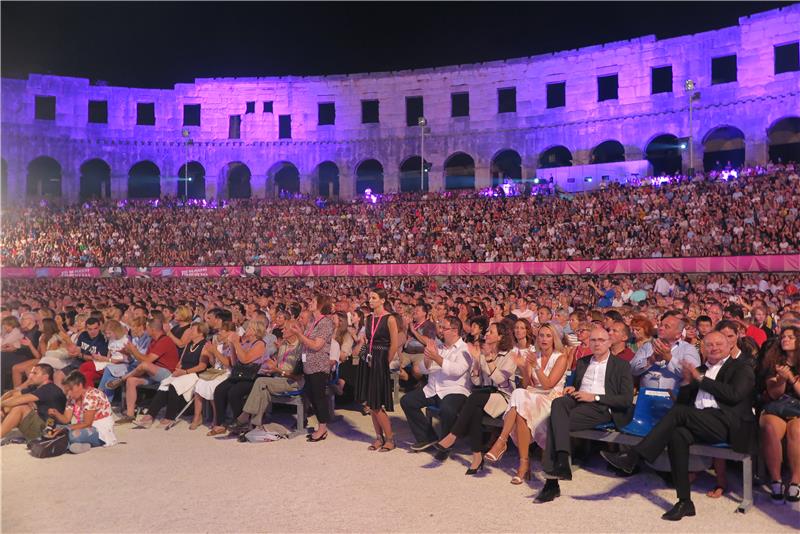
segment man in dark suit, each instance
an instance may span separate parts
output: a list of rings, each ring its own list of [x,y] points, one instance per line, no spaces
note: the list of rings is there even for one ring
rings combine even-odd
[[[736,452],[749,452],[754,422],[752,410],[755,380],[752,366],[743,358],[734,359],[729,356],[730,345],[722,333],[716,331],[707,335],[703,341],[703,351],[706,358],[706,364],[696,369],[687,363],[683,369],[683,379],[676,404],[641,442],[625,453],[601,453],[610,464],[630,474],[641,457],[652,462],[667,447],[679,502],[671,509],[662,515],[663,519],[676,521],[685,516],[695,516],[695,509],[690,497],[690,488],[688,464],[690,447],[694,442],[711,443],[728,442]]]
[[[624,360],[610,354],[611,341],[609,333],[600,326],[591,329],[588,344],[593,356],[580,359],[576,367],[574,387],[564,388],[564,395],[552,402],[549,422],[547,446],[543,454],[542,464],[547,480],[541,492],[536,498],[536,502],[549,502],[561,495],[558,480],[571,480],[572,474],[569,465],[571,431],[591,429],[600,424],[612,422],[619,428],[627,424],[632,416],[633,385],[630,365]]]

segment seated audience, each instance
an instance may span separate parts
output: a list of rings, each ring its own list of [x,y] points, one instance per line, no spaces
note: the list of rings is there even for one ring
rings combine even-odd
[[[4,437],[17,427],[25,439],[29,441],[40,438],[45,428],[49,410],[54,409],[60,411],[65,410],[66,398],[62,390],[53,383],[53,368],[46,364],[37,364],[29,371],[27,380],[17,388],[6,393],[0,399],[0,417],[2,417],[2,426],[0,432],[0,437]]]
[[[114,432],[114,423],[110,404],[107,398],[100,390],[93,387],[87,388],[85,376],[77,371],[73,371],[64,381],[68,401],[64,413],[54,408],[48,409],[48,415],[52,416],[59,424],[53,434],[67,431],[70,452],[78,454],[88,451],[91,447],[112,446],[118,442]]]

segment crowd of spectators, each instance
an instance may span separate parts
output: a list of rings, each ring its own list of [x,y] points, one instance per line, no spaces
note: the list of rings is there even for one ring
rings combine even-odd
[[[341,379],[329,386],[362,402],[363,381],[375,380],[363,366],[371,366],[365,330],[378,331],[370,314],[392,313],[392,367],[399,372],[407,391],[400,403],[417,439],[411,451],[437,447],[436,458],[444,462],[457,439],[469,435],[474,456],[467,474],[476,474],[485,460],[496,461],[506,450],[505,440],[512,431],[519,450],[526,451],[531,440],[548,451],[545,473],[549,478],[537,500],[543,503],[559,496],[557,479],[569,480],[570,474],[557,436],[570,416],[562,407],[595,402],[603,418],[604,398],[613,396],[594,379],[579,383],[602,350],[621,383],[621,408],[630,408],[633,392],[624,383],[677,391],[707,359],[711,368],[731,359],[739,362],[728,371],[751,381],[747,391],[735,394],[760,414],[761,448],[771,480],[768,488],[773,499],[800,500],[800,464],[797,422],[770,409],[770,403],[800,398],[800,359],[796,337],[800,330],[800,297],[798,273],[748,274],[656,275],[597,277],[518,277],[261,279],[256,277],[186,279],[142,278],[3,280],[2,335],[3,387],[16,386],[3,400],[3,436],[19,427],[29,439],[48,431],[42,416],[48,413],[68,434],[73,454],[117,443],[111,423],[115,388],[127,381],[128,412],[116,418],[116,423],[151,427],[166,404],[161,426],[175,425],[181,405],[195,404],[191,430],[201,426],[202,399],[210,400],[215,415],[208,434],[254,435],[271,411],[270,395],[306,388],[320,425],[307,439],[316,443],[327,438],[328,407],[323,392],[331,370],[338,364]],[[486,454],[478,426],[484,412],[505,417],[504,435]],[[156,396],[135,419],[137,385],[145,381],[160,385]],[[434,403],[442,408],[442,434],[437,436],[418,410]],[[680,485],[680,502],[664,519],[695,515]],[[377,440],[369,450],[392,451],[396,444],[376,423]],[[715,463],[718,487],[708,495],[716,498],[726,491],[725,463]],[[523,454],[513,484],[529,481],[530,463]],[[787,439],[790,475],[782,481],[782,444]],[[658,468],[658,446],[643,454]],[[578,376],[575,387],[564,383],[569,368]],[[383,407],[370,400],[362,409],[385,413]],[[515,390],[511,379],[516,369],[523,388]],[[550,417],[550,402],[560,410],[558,420]],[[627,469],[628,456],[610,458]],[[54,371],[54,350],[64,365]],[[52,384],[64,390],[68,402],[61,396]]]
[[[800,181],[794,167],[786,166],[759,173],[744,173],[726,180],[706,177],[661,183],[654,179],[637,186],[610,185],[590,193],[570,195],[554,192],[532,196],[486,196],[486,192],[391,195],[376,200],[322,201],[309,199],[245,200],[189,204],[169,198],[156,201],[96,201],[67,207],[50,205],[4,209],[0,257],[3,266],[61,266],[65,267],[344,264],[478,262],[711,256],[796,253],[800,248]]]

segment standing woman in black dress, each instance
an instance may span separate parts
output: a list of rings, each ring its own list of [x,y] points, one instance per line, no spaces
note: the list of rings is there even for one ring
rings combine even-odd
[[[375,289],[369,293],[369,305],[372,311],[366,320],[363,342],[366,347],[366,361],[360,364],[370,366],[367,375],[366,401],[369,408],[376,434],[376,440],[368,449],[389,452],[396,447],[389,417],[386,412],[394,410],[389,364],[399,348],[398,322],[386,309],[392,307],[387,300],[387,292],[383,289]]]

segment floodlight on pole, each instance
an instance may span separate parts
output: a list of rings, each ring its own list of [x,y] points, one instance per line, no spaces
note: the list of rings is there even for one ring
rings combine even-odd
[[[685,89],[689,95],[689,133],[688,137],[689,155],[689,159],[688,176],[694,176],[694,163],[693,140],[693,120],[692,122],[693,101],[699,98],[699,94],[694,91],[696,86],[694,81],[691,79],[687,79],[684,84]]]
[[[424,175],[425,171],[424,148],[424,142],[425,128],[427,125],[427,121],[425,117],[418,117],[418,126],[420,126],[421,132],[421,164],[420,187],[421,193],[424,189]]]
[[[182,129],[182,136],[186,139],[185,144],[185,166],[183,184],[184,193],[183,198],[186,199],[188,198],[188,185],[189,179],[188,174],[189,152],[189,146],[191,143],[190,133],[188,129]]]

